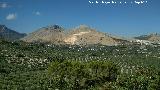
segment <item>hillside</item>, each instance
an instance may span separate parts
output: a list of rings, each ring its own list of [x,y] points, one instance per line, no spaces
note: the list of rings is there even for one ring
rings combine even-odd
[[[4,25],[0,25],[0,38],[11,41],[17,40],[25,36],[27,35],[25,34],[23,34],[10,29]]]
[[[144,35],[137,37],[135,37],[135,39],[146,40],[157,43],[160,43],[160,34],[155,33],[153,34],[148,35]]]
[[[39,29],[36,31],[23,38],[22,40],[28,42],[47,42],[57,44],[61,44],[78,45],[92,45],[96,44],[107,45],[114,45],[121,44],[121,43],[126,41],[124,40],[112,37],[110,34],[110,36],[105,33],[99,32],[94,29],[91,28],[85,25],[81,25],[77,27],[72,29],[73,30],[65,30],[61,27],[57,25],[53,25],[53,26],[46,27]]]
[[[43,43],[46,42],[44,43],[48,42],[58,44],[62,43],[63,37],[64,37],[64,33],[63,28],[57,25],[52,25],[50,26],[44,27],[39,29],[36,31],[31,33],[25,37],[20,40],[22,40],[26,42],[41,42]]]
[[[106,36],[106,34],[104,33],[98,32],[95,30],[90,28],[90,27],[83,25],[82,25],[80,26],[79,27],[74,29],[68,33],[68,34],[64,40],[67,44],[71,44],[74,45],[72,44],[81,45],[96,44],[109,45],[113,45],[119,43],[115,41],[112,37]]]

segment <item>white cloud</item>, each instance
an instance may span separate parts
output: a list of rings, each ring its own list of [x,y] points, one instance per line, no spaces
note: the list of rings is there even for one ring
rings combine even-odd
[[[33,13],[38,16],[42,14],[38,11],[37,11]]]
[[[13,13],[12,14],[8,14],[6,17],[6,20],[12,20],[16,19],[17,15]]]
[[[6,8],[10,6],[8,4],[3,2],[4,3],[0,3],[0,8]]]

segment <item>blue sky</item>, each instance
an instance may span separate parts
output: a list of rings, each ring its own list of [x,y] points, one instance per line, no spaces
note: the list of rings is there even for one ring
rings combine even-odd
[[[132,4],[129,2],[133,2],[136,0],[112,0],[113,1],[116,2],[123,2],[121,5],[120,3],[114,4],[101,4],[103,3],[96,4],[95,1],[102,2],[100,1],[112,1],[109,0],[0,0],[0,24],[5,24],[6,26],[19,32],[26,33],[30,33],[36,30],[41,27],[44,27],[48,25],[58,24],[58,25],[62,26],[67,29],[73,28],[78,26],[81,24],[85,24],[98,30],[99,31],[105,32],[116,35],[124,36],[133,36],[151,33],[157,32],[160,33],[160,0],[144,0],[148,2],[146,3],[140,4],[132,3]],[[91,4],[88,2],[91,1],[95,3]],[[127,4],[123,3],[127,1]],[[136,1],[140,1],[142,0],[138,0]]]

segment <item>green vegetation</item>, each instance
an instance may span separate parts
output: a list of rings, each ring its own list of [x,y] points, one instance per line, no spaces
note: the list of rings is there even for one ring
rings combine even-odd
[[[63,90],[66,89],[73,89],[77,90],[82,89],[88,89],[92,87],[103,85],[104,83],[108,81],[108,82],[115,81],[117,77],[118,73],[118,70],[115,65],[109,62],[99,61],[82,62],[70,61],[64,61],[63,63],[57,62],[53,62],[49,68],[49,72],[52,77],[53,81],[56,82],[54,86],[55,88],[59,88]]]
[[[107,46],[98,45],[81,47],[81,46],[58,45],[54,45],[35,43],[27,43],[19,41],[15,42],[9,42],[0,40],[0,90],[56,90],[100,90],[159,90],[160,88],[160,45],[137,45],[139,44],[131,45]]]

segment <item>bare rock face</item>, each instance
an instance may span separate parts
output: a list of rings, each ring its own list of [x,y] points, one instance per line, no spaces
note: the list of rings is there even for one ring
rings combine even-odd
[[[59,27],[61,26],[56,25],[53,25],[49,26],[41,28],[34,32],[29,34],[29,35],[23,38],[22,40],[28,42],[49,42],[59,44],[57,43],[62,43],[62,41],[64,37],[64,33],[63,28]]]
[[[110,45],[114,45],[120,43],[118,42],[113,38],[109,36],[108,36],[104,33],[99,32],[94,29],[91,28],[85,25],[80,25],[80,26],[72,30],[68,33],[64,39],[64,42],[68,44],[75,45],[73,44],[80,45],[86,45],[95,44]]]
[[[108,45],[112,45],[119,44],[121,40],[116,39],[104,33],[96,31],[96,30],[89,27],[85,25],[80,25],[80,26],[73,29],[69,31],[67,31],[65,32],[62,27],[61,27],[57,25],[51,25],[53,26],[49,26],[41,28],[38,30],[30,34],[22,39],[23,41],[30,42],[48,42],[56,44],[61,44],[78,45],[86,45],[97,44]]]

